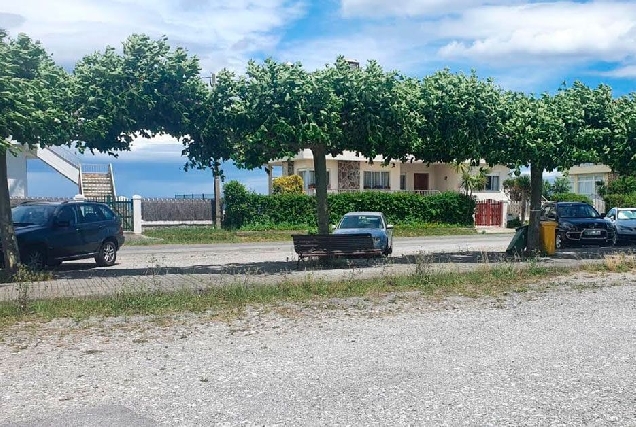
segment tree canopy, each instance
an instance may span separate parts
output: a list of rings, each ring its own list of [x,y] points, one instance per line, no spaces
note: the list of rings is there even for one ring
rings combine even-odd
[[[186,136],[191,113],[201,102],[206,89],[199,76],[200,70],[198,59],[180,48],[172,49],[165,38],[153,40],[144,35],[132,35],[124,42],[121,54],[111,47],[81,59],[71,74],[58,67],[40,44],[21,34],[14,39],[9,38],[5,32],[0,32],[0,137],[1,142],[0,179],[7,181],[6,151],[9,146],[8,137],[28,146],[75,145],[81,150],[86,149],[114,154],[118,151],[128,150],[135,136],[149,137],[163,132],[179,138]],[[16,267],[19,255],[12,224],[8,188],[5,183],[0,193],[0,222],[6,266],[13,271]]]

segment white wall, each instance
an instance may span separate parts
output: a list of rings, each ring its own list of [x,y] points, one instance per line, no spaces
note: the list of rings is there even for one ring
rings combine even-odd
[[[21,153],[14,157],[11,153],[7,152],[7,162],[8,184],[10,197],[28,197],[27,176],[27,161],[25,155]]]

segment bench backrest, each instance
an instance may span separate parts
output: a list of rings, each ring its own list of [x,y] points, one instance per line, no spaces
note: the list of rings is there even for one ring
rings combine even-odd
[[[297,253],[318,252],[348,252],[373,250],[374,248],[372,235],[369,233],[362,233],[358,234],[340,234],[318,235],[293,235],[294,248]]]

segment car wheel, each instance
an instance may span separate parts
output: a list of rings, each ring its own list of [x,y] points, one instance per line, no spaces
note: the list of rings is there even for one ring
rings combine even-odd
[[[32,270],[42,270],[46,265],[46,254],[44,248],[28,248],[22,257],[22,264],[28,268]]]
[[[57,267],[61,265],[62,263],[62,261],[61,260],[57,260],[53,259],[54,260],[48,260],[47,262],[47,266],[52,267]]]
[[[115,264],[117,251],[117,247],[115,243],[111,240],[107,240],[101,246],[95,260],[98,266],[111,266]]]
[[[391,247],[387,247],[384,252],[384,255],[388,256],[392,254],[392,245]]]

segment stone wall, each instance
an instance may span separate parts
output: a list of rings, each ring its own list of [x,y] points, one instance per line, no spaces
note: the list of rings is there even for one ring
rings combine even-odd
[[[353,161],[338,161],[338,190],[360,190],[360,163]]]

